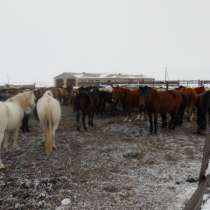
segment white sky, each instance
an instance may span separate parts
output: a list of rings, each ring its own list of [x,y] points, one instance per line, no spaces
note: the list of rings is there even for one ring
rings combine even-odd
[[[159,79],[164,79],[164,69],[167,64],[170,79],[210,79],[210,0],[0,0],[0,83],[13,82],[29,83],[33,82],[46,83],[52,82],[52,78],[63,71],[84,72],[97,72],[142,74]]]

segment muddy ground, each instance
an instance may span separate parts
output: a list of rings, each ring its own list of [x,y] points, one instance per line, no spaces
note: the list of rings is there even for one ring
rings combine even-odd
[[[198,178],[201,162],[204,138],[193,134],[196,125],[185,122],[183,128],[178,128],[174,131],[160,130],[158,135],[148,136],[148,123],[138,121],[128,122],[123,121],[124,117],[116,117],[96,118],[95,123],[95,127],[86,132],[78,132],[75,128],[75,119],[69,107],[63,107],[63,115],[61,123],[56,136],[57,149],[48,160],[45,155],[43,150],[42,135],[39,125],[35,120],[31,122],[31,132],[26,134],[20,134],[20,145],[21,149],[17,151],[10,151],[3,154],[3,158],[4,162],[7,167],[4,171],[0,171],[0,209],[4,210],[25,209],[23,210],[48,209],[55,209],[60,206],[61,202],[65,197],[71,199],[71,209],[114,209],[165,210],[181,210],[185,202],[191,195],[196,188],[198,183],[194,180]]]

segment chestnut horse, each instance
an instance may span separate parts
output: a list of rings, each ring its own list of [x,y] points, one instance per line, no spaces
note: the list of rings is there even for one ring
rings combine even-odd
[[[52,92],[54,97],[59,100],[61,104],[66,105],[67,105],[67,99],[69,95],[68,91],[66,90],[68,89],[63,88],[59,88],[55,87],[51,89]]]
[[[199,94],[197,95],[201,94],[205,92],[205,87],[203,86],[199,87],[194,88],[194,89],[196,93],[197,94]]]
[[[131,90],[127,88],[119,87],[114,87],[112,91],[112,99],[113,103],[118,104],[118,103],[122,105],[124,114],[129,115],[130,115],[131,111],[131,109],[135,108],[139,108],[139,90]]]
[[[189,121],[192,121],[193,117],[193,113],[196,106],[197,101],[197,97],[196,90],[192,88],[189,88],[181,86],[178,88],[176,88],[176,90],[183,94],[187,99],[187,107],[186,109],[187,113],[187,117]]]
[[[176,91],[171,90],[167,91],[158,91],[153,88],[146,86],[144,87],[139,87],[139,105],[141,108],[145,108],[145,110],[147,113],[149,117],[150,127],[150,133],[155,132],[153,133],[157,133],[157,126],[158,114],[161,114],[163,121],[163,126],[164,126],[166,122],[165,122],[167,114],[168,112],[171,116],[171,119],[169,123],[169,128],[170,128],[174,129],[177,124],[179,115],[179,113],[182,101],[182,97],[181,94]]]

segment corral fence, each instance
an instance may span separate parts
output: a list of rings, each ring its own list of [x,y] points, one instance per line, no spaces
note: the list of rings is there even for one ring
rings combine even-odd
[[[210,181],[210,174],[208,174],[205,179],[198,180],[200,181],[196,190],[186,204],[183,210],[201,210],[202,205],[205,197],[208,193],[209,195]],[[210,156],[210,135],[207,135],[205,142],[203,151],[203,155],[201,167],[199,178],[204,176],[208,167]]]
[[[193,87],[199,87],[201,86],[210,87],[210,80],[169,80],[167,81],[163,80],[159,80],[147,81],[141,80],[137,83],[129,83],[125,84],[119,83],[114,84],[116,83],[111,84],[114,86],[118,86],[116,85],[132,88],[136,88],[140,86],[145,86],[145,85],[153,87],[159,89],[172,89],[176,88],[180,86]]]

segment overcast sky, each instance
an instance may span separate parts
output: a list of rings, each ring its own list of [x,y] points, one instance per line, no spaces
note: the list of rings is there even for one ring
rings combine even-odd
[[[170,79],[210,79],[210,0],[0,0],[0,83],[13,82],[18,82],[29,83],[33,82],[46,83],[52,82],[52,78],[58,74],[65,71],[80,72],[95,72],[143,74],[150,77],[154,77],[158,79],[163,79],[165,66],[167,66]]]

